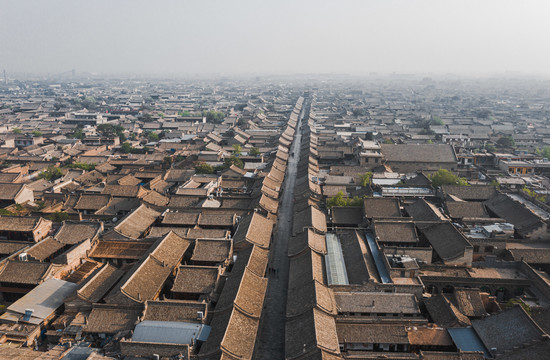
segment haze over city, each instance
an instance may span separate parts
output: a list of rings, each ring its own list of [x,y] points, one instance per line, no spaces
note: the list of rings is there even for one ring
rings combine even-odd
[[[380,360],[548,360],[550,352],[550,50],[550,1],[259,0],[191,1],[10,1],[0,0],[0,360]]]
[[[100,74],[175,75],[202,74],[246,74],[345,73],[349,74],[390,73],[452,73],[472,75],[517,72],[524,74],[549,74],[550,50],[546,43],[550,37],[550,3],[542,0],[520,1],[320,1],[316,0],[294,1],[106,1],[78,2],[66,0],[42,1],[2,1],[0,28],[0,67],[9,73],[56,74],[71,70]]]

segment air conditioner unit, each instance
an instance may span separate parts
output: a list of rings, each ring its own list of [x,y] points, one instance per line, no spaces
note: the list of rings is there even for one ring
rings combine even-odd
[[[19,254],[19,257],[18,257],[20,261],[28,261],[28,254],[26,252]]]
[[[197,314],[197,319],[198,321],[202,321],[204,317],[204,313],[202,311],[198,311]]]

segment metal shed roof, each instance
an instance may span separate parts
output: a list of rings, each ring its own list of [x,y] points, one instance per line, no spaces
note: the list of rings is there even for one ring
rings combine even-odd
[[[136,325],[132,339],[133,341],[155,343],[187,344],[191,344],[193,340],[206,341],[209,335],[211,328],[210,326],[198,323],[180,322],[160,321],[146,320]]]

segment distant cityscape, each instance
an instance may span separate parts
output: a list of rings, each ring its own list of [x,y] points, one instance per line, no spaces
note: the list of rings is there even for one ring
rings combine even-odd
[[[518,76],[474,78],[419,75],[275,75],[190,77],[180,79],[103,77],[71,71],[53,76],[19,78],[4,71],[0,88],[0,359],[187,359],[324,359],[466,360],[499,359],[548,359],[550,352],[550,79]]]

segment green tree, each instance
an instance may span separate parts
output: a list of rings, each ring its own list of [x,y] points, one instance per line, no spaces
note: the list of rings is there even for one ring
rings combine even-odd
[[[117,136],[119,137],[121,142],[123,142],[126,140],[126,136],[124,134],[125,128],[119,125],[105,124],[101,124],[97,126],[97,132],[106,137],[112,137]]]
[[[346,202],[344,198],[344,193],[341,191],[339,191],[336,196],[332,197],[327,200],[327,207],[331,208],[335,206],[345,206],[346,204]]]
[[[66,166],[69,168],[76,168],[81,169],[87,171],[91,171],[95,169],[96,164],[94,163],[90,164],[82,162],[75,162]]]
[[[45,217],[48,219],[54,222],[61,222],[65,221],[69,219],[69,214],[66,212],[58,211],[56,212],[51,214]]]
[[[540,155],[547,159],[550,159],[550,146],[547,146],[547,147],[536,149],[536,151],[535,152]]]
[[[240,156],[242,151],[242,149],[241,145],[237,144],[233,144],[232,146],[233,150],[233,154],[236,156]]]
[[[251,148],[251,149],[249,153],[253,156],[257,156],[261,155],[261,153],[258,147],[255,147]]]
[[[491,111],[487,109],[479,109],[481,110],[477,110],[475,113],[477,117],[483,119],[487,119],[490,117],[491,113]]]
[[[503,148],[511,148],[515,147],[515,142],[512,136],[502,136],[502,137],[498,139],[497,143],[496,143],[498,147]]]
[[[244,164],[242,160],[238,157],[234,155],[231,155],[233,156],[224,159],[224,166],[225,168],[229,168],[232,165],[234,165],[242,169],[243,167],[244,169]]]
[[[525,311],[527,314],[531,315],[532,311],[531,307],[521,299],[517,298],[511,298],[504,306],[504,308],[509,309],[513,307],[518,305],[522,307]]]
[[[81,140],[85,138],[85,135],[83,131],[82,132],[82,127],[78,126],[73,133],[68,134],[68,137],[71,138],[79,139]]]
[[[44,179],[48,181],[53,181],[63,176],[63,173],[61,169],[57,167],[53,166],[49,166],[48,168],[40,173],[38,177],[41,179]]]
[[[373,173],[371,172],[366,172],[366,173],[360,176],[361,181],[361,185],[362,187],[366,187],[371,184]]]
[[[127,154],[130,153],[133,149],[133,147],[128,142],[124,142],[121,146],[121,150],[122,152]]]
[[[384,139],[383,143],[386,144],[392,144],[394,143],[391,139],[387,138],[385,139]]]
[[[6,209],[2,208],[0,208],[0,215],[5,216],[16,216],[16,214]]]
[[[190,117],[197,116],[195,115],[189,111],[188,110],[184,110],[184,111],[179,112],[179,116],[184,117]]]
[[[159,135],[156,133],[151,131],[147,131],[143,134],[149,139],[147,140],[154,141],[158,141],[159,139]]]
[[[42,132],[38,131],[39,130],[36,130],[32,131],[33,136],[37,137],[42,136]]]
[[[454,185],[469,186],[468,182],[463,178],[461,178],[449,171],[445,169],[440,169],[431,176],[432,186],[437,187],[444,185]]]
[[[13,128],[12,132],[15,134],[22,134],[22,130],[18,128]]]
[[[337,207],[346,206],[360,207],[363,203],[363,199],[360,197],[356,196],[352,198],[346,198],[345,199],[343,191],[339,191],[336,196],[328,199],[327,202],[327,207],[331,208],[335,206]]]
[[[367,114],[366,110],[363,108],[357,108],[352,110],[353,116],[357,117],[364,116]]]
[[[222,122],[225,116],[225,113],[212,110],[210,111],[204,111],[202,115],[206,117],[207,122],[220,123]]]
[[[214,172],[214,168],[210,165],[204,162],[201,162],[195,166],[195,172],[198,174],[213,174]]]
[[[546,202],[546,198],[544,195],[540,195],[535,192],[535,191],[530,189],[526,187],[523,187],[522,191],[533,198],[541,202]]]
[[[444,125],[444,123],[442,119],[438,116],[434,116],[436,115],[432,116],[430,121],[430,125]]]
[[[485,145],[485,149],[489,152],[493,152],[497,151],[497,149],[495,145],[491,143],[489,143]]]

